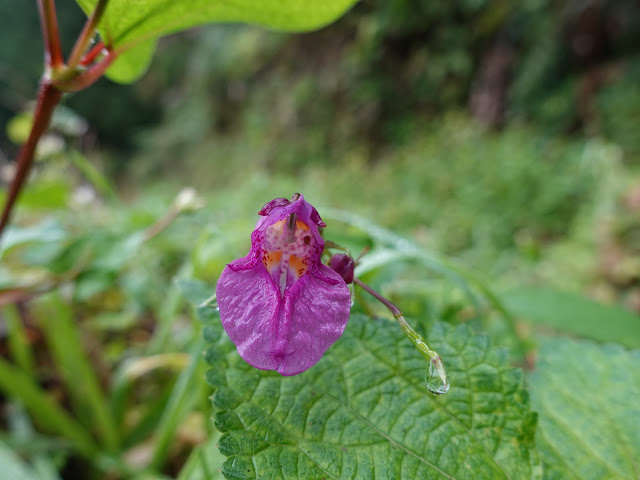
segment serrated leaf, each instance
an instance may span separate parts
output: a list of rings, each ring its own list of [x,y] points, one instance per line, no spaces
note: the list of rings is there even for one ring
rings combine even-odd
[[[473,335],[469,329],[437,324],[428,336],[430,343],[439,351],[449,371],[452,387],[447,395],[436,397],[429,394],[424,384],[426,366],[423,359],[393,322],[353,315],[343,336],[316,366],[298,376],[286,377],[252,368],[241,359],[217,322],[212,310],[212,316],[199,312],[206,324],[205,335],[211,345],[206,357],[212,368],[207,379],[216,389],[212,402],[218,410],[215,417],[217,427],[225,433],[220,441],[220,451],[229,457],[222,469],[227,478],[294,479],[341,478],[392,479],[406,478],[515,479],[536,478],[539,473],[534,443],[536,416],[530,411],[527,393],[523,390],[521,371],[507,365],[507,351],[491,348],[486,337]]]
[[[546,339],[542,344],[536,369],[530,378],[533,405],[539,412],[539,427],[537,441],[546,479],[578,479],[582,480],[611,478],[622,479],[636,479],[640,477],[640,402],[640,351],[627,351],[616,345],[601,346],[590,342],[564,339]]]
[[[178,1],[154,0],[111,0],[99,25],[99,30],[106,43],[119,51],[125,51],[142,44],[151,44],[159,37],[205,23],[251,23],[274,29],[288,31],[307,31],[322,27],[342,15],[356,0],[325,0],[321,2],[308,2],[301,0],[264,0],[257,2],[250,0],[217,1],[207,0],[182,0]],[[97,0],[76,0],[89,16],[95,7]],[[136,78],[119,70],[116,75],[120,81],[132,81]]]
[[[548,288],[528,287],[511,291],[501,295],[502,300],[510,311],[531,323],[548,325],[558,329],[574,333],[600,341],[618,343],[631,348],[640,348],[640,316],[616,306],[606,305],[594,301],[576,294],[556,290]]]

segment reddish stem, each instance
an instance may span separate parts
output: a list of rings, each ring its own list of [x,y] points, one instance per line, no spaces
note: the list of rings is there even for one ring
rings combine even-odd
[[[109,51],[100,61],[89,68],[76,75],[69,78],[65,78],[61,76],[53,82],[57,88],[65,92],[73,92],[85,89],[101,78],[105,71],[113,62],[117,57],[117,53],[113,51]]]
[[[22,147],[18,156],[16,173],[10,186],[0,220],[0,236],[8,222],[9,222],[12,210],[30,170],[35,156],[35,152],[38,142],[47,129],[49,125],[54,109],[59,102],[63,93],[54,86],[45,78],[42,82],[40,88],[31,131],[27,141]]]
[[[370,287],[357,278],[354,278],[353,283],[358,285],[365,290],[379,301],[389,309],[395,318],[402,316],[402,313],[397,306]]]
[[[38,4],[42,28],[45,53],[45,62],[47,67],[55,70],[63,66],[64,62],[59,38],[58,27],[54,0],[38,0]]]
[[[91,64],[103,51],[105,47],[104,43],[100,40],[81,60],[79,65],[86,66]]]
[[[98,0],[98,1],[93,12],[86,22],[81,33],[78,38],[69,57],[67,64],[68,68],[73,69],[80,63],[82,56],[86,51],[93,37],[94,37],[97,26],[105,10],[109,0]]]
[[[145,230],[144,235],[144,240],[147,241],[157,236],[172,224],[175,219],[177,218],[180,213],[180,209],[176,208],[175,206],[171,206],[165,215]]]

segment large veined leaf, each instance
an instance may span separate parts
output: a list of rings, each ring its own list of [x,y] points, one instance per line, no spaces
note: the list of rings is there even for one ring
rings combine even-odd
[[[211,367],[207,380],[215,387],[214,401],[216,426],[225,433],[219,443],[221,452],[229,457],[221,470],[228,479],[352,479],[445,478],[468,479],[515,479],[538,478],[540,473],[534,442],[536,415],[530,411],[527,392],[523,390],[521,370],[508,366],[506,350],[491,348],[486,337],[473,335],[469,329],[438,324],[429,332],[428,339],[442,356],[450,374],[451,388],[447,395],[434,397],[425,388],[425,362],[393,321],[352,315],[344,334],[317,365],[300,375],[288,377],[255,369],[242,360],[224,333],[214,308],[201,306],[198,314],[206,322],[205,336],[210,344],[206,358]]]
[[[611,345],[601,346],[591,342],[562,339],[548,339],[543,342],[535,372],[531,375],[532,403],[539,412],[539,425],[537,441],[546,479],[580,480],[613,479],[640,479],[640,365],[640,351],[627,351],[619,346]]]
[[[99,27],[100,32],[106,43],[120,50],[125,51],[144,43],[152,46],[153,40],[165,35],[206,23],[236,22],[258,24],[269,28],[288,31],[307,31],[322,27],[341,16],[356,0],[331,0],[315,1],[291,0],[110,0]],[[134,53],[132,60],[122,60],[120,65],[114,65],[114,77],[120,81],[133,81],[141,72],[133,70],[127,76],[125,69],[138,62],[144,65],[153,53],[153,49],[145,48]],[[92,12],[98,0],[76,0],[88,15]],[[130,54],[124,53],[123,58]]]

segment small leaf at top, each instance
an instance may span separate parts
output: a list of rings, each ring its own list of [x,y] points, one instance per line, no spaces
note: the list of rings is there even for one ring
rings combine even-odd
[[[110,0],[99,26],[100,33],[106,45],[120,51],[126,51],[138,45],[151,42],[159,37],[198,25],[209,23],[251,23],[278,30],[289,31],[307,31],[319,28],[335,20],[354,4],[356,0],[325,0],[316,2],[299,0],[262,0],[258,2],[251,0],[183,0],[177,1],[155,0]],[[98,0],[76,0],[83,10],[90,16]],[[126,74],[121,70],[115,76],[118,81],[133,81],[136,77]],[[111,67],[117,69],[123,69],[122,65]]]
[[[156,39],[139,44],[121,54],[106,72],[106,76],[111,80],[118,83],[129,83],[143,75],[150,65],[156,45]]]

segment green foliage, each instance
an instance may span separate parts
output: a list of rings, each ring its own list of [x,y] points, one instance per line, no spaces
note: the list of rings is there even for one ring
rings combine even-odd
[[[175,322],[185,304],[169,279],[181,265],[171,260],[179,248],[179,259],[185,259],[183,233],[179,229],[162,239],[155,220],[166,227],[195,203],[182,194],[163,215],[160,205],[167,205],[166,199],[150,210],[143,204],[124,210],[118,207],[108,212],[94,205],[96,215],[78,222],[74,212],[22,228],[13,226],[8,232],[2,253],[2,283],[0,299],[40,297],[17,308],[5,306],[1,315],[8,328],[9,358],[0,359],[0,390],[8,405],[22,405],[36,432],[27,439],[16,430],[8,437],[14,447],[35,464],[39,458],[58,458],[57,470],[72,458],[87,465],[83,478],[134,478],[142,471],[156,474],[164,469],[169,460],[185,452],[168,447],[183,444],[180,435],[202,435],[203,417],[193,413],[207,398],[199,330],[188,318],[177,327]],[[152,318],[157,331],[152,339],[145,331],[148,320]],[[141,457],[126,455],[132,449],[142,453]],[[188,417],[195,425],[183,424]],[[54,290],[45,296],[40,290]],[[135,341],[136,336],[144,338],[144,342]]]
[[[607,86],[600,91],[597,98],[597,105],[599,117],[594,121],[600,121],[603,133],[614,142],[634,157],[640,154],[640,141],[633,127],[638,121],[638,110],[637,106],[640,102],[640,95],[636,89],[638,76],[640,72],[640,59],[635,57],[630,60],[625,73],[620,80]]]
[[[220,441],[220,449],[229,458],[222,468],[226,478],[347,478],[354,475],[370,478],[500,478],[537,478],[540,474],[533,442],[536,416],[528,408],[528,397],[522,386],[522,372],[505,365],[506,352],[491,348],[486,337],[475,336],[466,328],[455,329],[439,324],[430,330],[429,340],[442,355],[454,386],[445,397],[431,397],[424,386],[425,363],[395,325],[385,320],[353,315],[343,336],[313,369],[292,378],[254,369],[241,359],[221,328],[214,309],[201,305],[198,312],[205,325],[205,336],[210,344],[206,358],[211,368],[207,378],[215,389],[213,403],[218,412],[215,417],[216,425],[224,434]]]
[[[14,480],[37,480],[41,478],[28,466],[9,448],[0,440],[0,469],[5,477]]]
[[[89,119],[93,133],[69,147],[38,167],[34,184],[20,199],[23,212],[3,239],[0,252],[0,299],[5,303],[0,320],[1,468],[15,477],[51,479],[80,472],[84,478],[201,480],[219,478],[434,478],[540,478],[539,451],[546,478],[635,478],[633,455],[640,441],[631,421],[638,417],[638,353],[563,338],[534,343],[534,332],[545,327],[637,348],[637,316],[546,288],[515,291],[496,297],[488,285],[512,287],[530,282],[578,289],[634,307],[638,300],[637,113],[637,61],[625,58],[637,43],[637,9],[630,0],[615,2],[567,2],[482,0],[428,1],[375,1],[361,4],[329,29],[295,37],[248,27],[218,25],[160,43],[163,54],[135,90],[103,83],[67,101]],[[256,210],[266,199],[303,191],[330,225],[325,234],[356,254],[369,247],[356,273],[395,302],[443,356],[453,383],[447,396],[431,397],[424,386],[426,364],[395,324],[379,318],[383,310],[355,288],[352,319],[345,333],[315,368],[292,379],[252,369],[240,359],[221,328],[211,299],[218,274],[231,259],[246,254]],[[158,37],[199,23],[243,21],[283,30],[316,28],[344,12],[354,2],[343,0],[305,5],[300,2],[173,2],[112,0],[100,30],[103,41],[125,51],[108,74],[118,82],[132,81],[146,70]],[[2,106],[16,115],[35,83],[41,48],[34,5],[8,0],[0,5],[0,18],[12,18],[0,32],[0,94]],[[507,124],[502,132],[488,132],[460,113],[495,41],[514,49]],[[596,5],[609,26],[592,43],[609,47],[606,58],[586,61],[574,52],[583,5]],[[166,194],[173,182],[192,182],[210,192],[206,211],[187,216]],[[77,33],[84,18],[74,3],[59,3],[61,31]],[[139,148],[131,155],[87,151],[95,128],[101,142]],[[93,164],[98,156],[111,170],[118,161],[125,180],[114,188]],[[602,62],[621,58],[599,89],[585,95],[584,85],[600,77]],[[206,341],[214,404],[215,432],[201,352]],[[22,113],[8,132],[18,140],[30,118]],[[162,119],[162,126],[134,135],[132,125]],[[512,362],[533,368],[527,390]],[[124,185],[140,198],[119,202],[114,193]],[[183,293],[205,321],[204,332],[184,303]],[[54,124],[56,136],[78,137],[61,124]],[[78,0],[87,13],[97,2]]]
[[[320,4],[305,2],[298,0],[270,0],[257,3],[247,0],[232,2],[212,2],[208,0],[186,0],[168,3],[160,0],[146,0],[136,2],[134,9],[128,0],[111,0],[99,26],[101,35],[107,45],[111,46],[118,51],[124,52],[140,45],[145,46],[133,50],[130,57],[113,66],[113,79],[125,82],[130,82],[136,79],[144,72],[135,66],[148,64],[154,49],[153,41],[159,37],[198,25],[215,22],[220,23],[238,22],[258,24],[270,28],[289,31],[304,31],[319,28],[329,23],[345,12],[353,4],[355,0],[333,0],[325,1]],[[78,0],[79,5],[90,15],[99,0]]]
[[[414,122],[413,127],[417,134],[403,146],[379,155],[375,162],[367,153],[368,145],[333,142],[329,131],[318,132],[320,138],[302,134],[296,129],[281,133],[275,142],[270,128],[277,119],[277,112],[270,114],[271,125],[265,112],[247,112],[247,123],[235,130],[222,132],[208,139],[200,137],[194,148],[182,136],[192,136],[187,119],[196,116],[207,126],[216,112],[205,112],[194,103],[185,106],[166,125],[145,140],[146,153],[138,159],[145,175],[154,174],[143,167],[159,161],[168,166],[178,157],[185,166],[184,176],[202,188],[223,188],[229,184],[253,187],[252,172],[274,182],[285,183],[271,171],[286,172],[296,177],[296,187],[336,205],[344,205],[397,231],[426,229],[432,248],[449,254],[471,249],[495,255],[497,250],[518,247],[534,256],[540,245],[560,235],[567,234],[578,211],[589,202],[595,191],[594,167],[584,155],[584,142],[550,137],[531,128],[515,126],[500,135],[486,135],[483,129],[462,115],[451,114],[436,122]],[[302,116],[307,104],[306,99],[299,102],[288,100],[291,107]],[[353,183],[360,180],[371,188],[359,188],[354,196]]]
[[[628,347],[640,348],[640,317],[619,307],[601,304],[578,295],[546,288],[521,288],[501,295],[506,307],[514,314],[531,323],[551,326],[557,329],[581,335],[604,342],[615,342]]]
[[[181,470],[177,480],[221,480],[224,478],[221,472],[222,465],[226,458],[219,452],[218,443],[221,434],[217,432],[209,437],[205,443],[194,449],[185,465]]]
[[[638,476],[637,450],[640,445],[640,431],[637,427],[637,420],[640,416],[640,407],[637,400],[640,394],[640,351],[627,351],[615,345],[598,346],[594,343],[557,338],[543,340],[536,369],[530,377],[533,407],[539,412],[539,427],[537,435],[537,443],[547,479],[579,479],[583,480],[609,478],[632,479]]]

